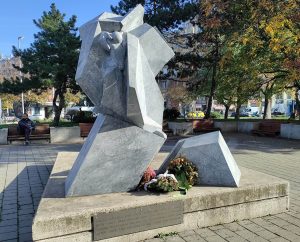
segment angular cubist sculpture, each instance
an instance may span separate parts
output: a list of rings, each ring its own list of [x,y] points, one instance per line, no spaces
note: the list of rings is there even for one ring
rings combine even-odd
[[[76,76],[76,80],[82,89],[95,105],[95,110],[99,115],[68,176],[65,185],[66,196],[80,196],[130,191],[137,186],[143,173],[153,158],[158,152],[167,137],[162,131],[162,124],[164,100],[156,81],[155,77],[168,61],[175,55],[156,28],[143,23],[144,9],[140,4],[125,16],[120,16],[110,13],[104,13],[84,25],[80,29],[82,44]]]
[[[234,187],[238,187],[241,175],[241,172],[224,139],[220,131],[209,133],[180,140],[175,146],[160,168],[159,173],[165,172],[171,160],[181,156],[183,156],[190,160],[197,166],[199,173],[198,184],[201,185],[217,186]]]

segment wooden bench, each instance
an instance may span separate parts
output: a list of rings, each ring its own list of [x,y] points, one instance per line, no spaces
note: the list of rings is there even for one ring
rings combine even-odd
[[[34,130],[32,131],[30,136],[30,140],[40,140],[44,139],[49,141],[50,144],[51,140],[50,133],[50,128],[49,124],[40,124],[36,125]],[[12,143],[12,141],[25,141],[25,138],[24,133],[21,133],[18,128],[18,125],[11,125],[9,126],[8,127],[8,132],[7,141],[10,143]]]
[[[220,128],[216,128],[215,129],[213,120],[209,119],[202,119],[198,120],[193,120],[193,133],[204,133],[217,131],[221,131]]]
[[[87,137],[88,137],[89,133],[92,128],[94,123],[79,123],[80,131],[80,137],[84,138]]]
[[[252,134],[268,136],[276,136],[280,135],[280,128],[281,124],[280,122],[276,122],[264,121],[259,123],[258,129],[255,129],[251,130],[251,132]]]

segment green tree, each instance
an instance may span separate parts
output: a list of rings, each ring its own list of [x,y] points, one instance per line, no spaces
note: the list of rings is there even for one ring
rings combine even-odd
[[[184,51],[181,50],[176,61],[175,68],[183,78],[190,78],[190,87],[200,94],[203,94],[203,90],[209,89],[207,95],[208,101],[205,118],[209,118],[211,113],[213,100],[215,97],[219,82],[218,77],[222,60],[224,53],[224,48],[229,40],[236,30],[243,25],[242,21],[245,14],[240,10],[242,7],[242,1],[237,0],[235,1],[208,0],[204,1],[201,1],[198,9],[198,15],[190,22],[199,30],[188,35],[186,39],[182,41],[185,44]]]
[[[22,72],[31,74],[29,80],[24,80],[22,87],[23,91],[34,88],[39,89],[43,88],[54,87],[55,91],[53,101],[53,107],[55,114],[54,121],[54,125],[58,125],[62,109],[65,105],[65,95],[68,89],[75,91],[79,88],[78,87],[75,82],[75,76],[80,46],[80,42],[75,25],[76,21],[76,16],[73,15],[69,20],[65,20],[65,14],[63,14],[56,8],[55,4],[51,4],[49,12],[44,12],[40,19],[34,20],[34,24],[38,27],[40,31],[34,35],[34,41],[28,49],[20,50],[13,46],[13,52],[15,56],[20,56],[23,64]],[[59,100],[59,105],[56,104]]]
[[[155,26],[164,33],[174,30],[176,30],[180,27],[182,23],[192,19],[196,14],[197,10],[198,0],[171,0],[173,1],[165,0],[122,0],[115,6],[111,6],[111,10],[115,13],[121,15],[125,15],[137,5],[142,4],[145,9],[145,22],[153,26]]]

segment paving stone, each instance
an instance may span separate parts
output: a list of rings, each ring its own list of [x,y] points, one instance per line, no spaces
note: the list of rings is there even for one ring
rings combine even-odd
[[[172,236],[170,237],[166,237],[165,240],[167,242],[184,242],[186,241],[181,238],[182,237],[176,236]]]
[[[235,222],[228,224],[224,224],[224,227],[229,229],[230,230],[234,232],[237,231],[241,231],[245,229],[244,227],[243,227],[239,224]]]
[[[224,226],[222,225],[217,225],[215,226],[208,227],[211,228],[209,229],[214,231],[217,230],[224,229]]]
[[[223,238],[233,237],[237,235],[236,234],[228,229],[224,228],[223,229],[215,230],[214,232]]]
[[[32,227],[30,226],[26,226],[28,227],[20,227],[18,231],[20,235],[21,234],[32,233]]]
[[[268,240],[271,242],[289,242],[289,240],[287,240],[281,237],[278,237],[276,238]]]
[[[237,235],[234,237],[230,237],[226,239],[227,241],[234,242],[244,242],[248,241],[246,240],[241,237]]]
[[[17,224],[13,224],[15,225],[3,226],[1,226],[0,229],[0,234],[6,233],[9,232],[13,232],[17,231],[18,227],[17,228]]]
[[[165,240],[158,238],[151,238],[153,239],[148,239],[144,241],[146,242],[162,242]]]
[[[206,237],[205,240],[209,242],[222,242],[227,241],[221,237],[216,235],[217,236]]]
[[[184,237],[194,235],[197,233],[193,230],[186,230],[188,231],[180,232],[179,235],[180,237]]]
[[[12,219],[8,220],[1,220],[0,223],[0,227],[4,227],[13,225],[17,225],[17,219]]]
[[[203,242],[207,241],[200,236],[201,235],[195,234],[193,235],[188,235],[183,237],[184,241],[189,242]]]
[[[1,241],[12,240],[12,239],[16,239],[18,238],[18,234],[17,231],[10,231],[12,232],[8,232],[2,233],[0,235]]]
[[[267,230],[260,230],[262,231],[257,231],[256,234],[261,237],[267,240],[278,238],[279,237],[275,234]]]
[[[252,219],[259,225],[260,225],[270,231],[288,240],[295,241],[300,241],[300,236],[299,236],[276,225],[266,221],[260,218],[256,218],[258,219]]]
[[[19,234],[19,242],[26,242],[33,241],[32,238],[32,233],[27,233],[25,234]]]
[[[199,229],[193,230],[202,237],[204,238],[212,236],[216,236],[217,234],[213,232],[213,231],[208,228],[203,228]]]

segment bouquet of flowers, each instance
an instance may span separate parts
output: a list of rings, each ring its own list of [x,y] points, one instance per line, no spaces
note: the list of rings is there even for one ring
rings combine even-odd
[[[178,157],[171,161],[168,167],[168,170],[163,174],[156,175],[155,171],[149,166],[144,173],[142,179],[138,187],[139,189],[143,187],[145,191],[168,192],[182,190],[186,192],[189,189],[195,184],[197,183],[198,175],[198,170],[196,166],[190,161],[184,157]]]
[[[186,190],[187,190],[197,183],[198,175],[198,170],[196,166],[190,161],[187,158],[183,157],[178,157],[171,161],[168,167],[168,172],[174,174],[179,184],[179,189]]]
[[[178,190],[178,183],[175,177],[169,176],[160,175],[157,179],[154,179],[155,181],[149,183],[145,188],[147,190],[161,192],[170,192]]]
[[[156,177],[156,172],[150,167],[148,167],[144,173],[141,180],[139,185],[138,185],[137,189],[141,189],[139,188],[144,187],[145,184],[150,182],[150,181]]]

